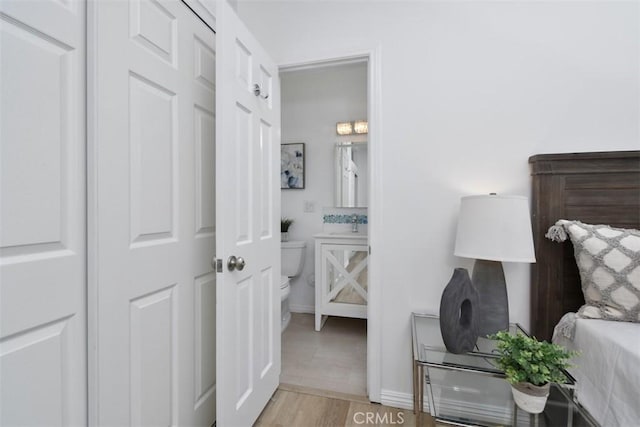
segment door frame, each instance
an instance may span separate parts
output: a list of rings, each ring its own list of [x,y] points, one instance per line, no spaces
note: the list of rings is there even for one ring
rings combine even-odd
[[[86,106],[86,202],[87,206],[86,233],[86,252],[87,268],[86,272],[87,300],[86,314],[87,326],[87,426],[98,426],[99,395],[98,390],[98,309],[99,305],[98,296],[98,271],[99,267],[98,258],[98,219],[99,215],[98,196],[98,131],[100,124],[97,117],[98,108],[97,65],[98,19],[98,9],[96,3],[101,0],[86,0]],[[216,20],[217,13],[216,0],[178,0],[187,6],[192,12],[215,32],[217,31]]]
[[[368,142],[369,169],[368,174],[369,183],[368,198],[369,202],[368,211],[368,241],[370,253],[367,313],[367,390],[369,399],[373,402],[381,402],[381,395],[382,311],[381,265],[383,261],[376,249],[381,239],[383,204],[381,191],[383,180],[382,156],[381,59],[380,45],[370,48],[351,50],[337,50],[325,53],[321,56],[288,63],[279,64],[279,72],[318,68],[326,66],[352,63],[357,62],[367,62],[367,70],[368,80],[367,84]]]

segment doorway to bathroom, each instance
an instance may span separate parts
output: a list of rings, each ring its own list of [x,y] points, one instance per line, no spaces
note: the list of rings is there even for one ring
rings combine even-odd
[[[281,215],[293,221],[288,231],[289,240],[304,245],[303,266],[289,280],[287,298],[283,305],[283,317],[289,310],[292,316],[282,334],[282,360],[281,387],[302,387],[361,396],[371,396],[367,372],[372,366],[368,359],[368,331],[372,327],[368,318],[369,252],[369,201],[372,186],[370,162],[370,133],[362,129],[362,124],[370,122],[370,63],[368,55],[280,67],[282,103],[282,147],[303,144],[302,188],[288,188],[286,180],[281,183]],[[284,148],[281,161],[284,172],[290,161]],[[283,245],[283,275],[288,255]],[[354,131],[357,122],[359,132]],[[341,130],[348,125],[350,130]]]

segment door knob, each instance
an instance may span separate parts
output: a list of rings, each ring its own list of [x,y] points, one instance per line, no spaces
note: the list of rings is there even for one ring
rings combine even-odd
[[[246,264],[245,260],[241,257],[237,257],[232,255],[228,259],[227,266],[229,271],[233,271],[236,270],[240,271],[243,270]]]

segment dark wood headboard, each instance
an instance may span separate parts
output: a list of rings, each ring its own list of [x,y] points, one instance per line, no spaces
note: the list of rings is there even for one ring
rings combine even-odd
[[[640,229],[640,151],[552,154],[535,155],[529,158],[532,177],[532,222],[537,263],[532,265],[531,286],[531,332],[539,339],[550,340],[555,326],[564,313],[577,310],[584,302],[579,276],[573,253],[573,247],[569,240],[561,244],[548,240],[544,236],[550,226],[560,219],[577,220],[592,224],[606,224],[616,227]]]

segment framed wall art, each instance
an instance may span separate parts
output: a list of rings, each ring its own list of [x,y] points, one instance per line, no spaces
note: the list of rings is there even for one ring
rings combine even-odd
[[[305,189],[305,143],[287,143],[285,144],[281,144],[281,189]]]

